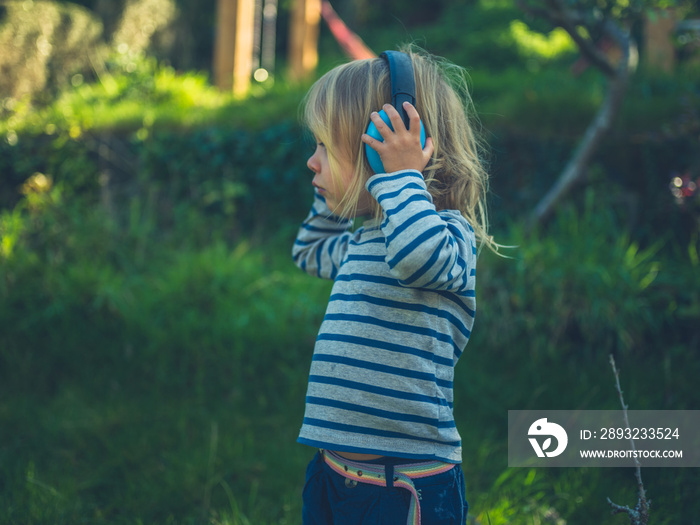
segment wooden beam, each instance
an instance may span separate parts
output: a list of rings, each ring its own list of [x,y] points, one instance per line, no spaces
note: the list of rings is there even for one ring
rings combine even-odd
[[[233,86],[234,54],[235,42],[236,0],[218,0],[217,5],[217,25],[214,54],[214,71],[215,85],[223,91],[230,91]]]
[[[242,96],[247,93],[250,83],[253,67],[254,26],[255,10],[255,0],[237,0],[235,47],[233,81],[233,93],[237,96]]]
[[[301,80],[309,76],[316,69],[318,62],[318,39],[321,14],[321,0],[295,0],[291,18],[289,49],[289,55],[290,77],[294,80]]]
[[[242,96],[246,94],[250,84],[253,62],[255,0],[218,0],[217,11],[217,30],[214,65],[215,73],[215,83],[221,90],[232,90],[235,96]]]

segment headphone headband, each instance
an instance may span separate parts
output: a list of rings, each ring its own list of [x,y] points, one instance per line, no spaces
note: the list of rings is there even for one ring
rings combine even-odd
[[[410,57],[406,54],[402,52],[392,51],[385,51],[379,55],[388,63],[390,72],[391,84],[391,100],[392,104],[399,112],[407,129],[409,126],[409,118],[403,107],[403,102],[407,101],[415,106],[416,102],[415,93],[415,82],[413,66]]]
[[[410,120],[402,104],[407,101],[414,105],[416,104],[414,71],[411,59],[406,53],[391,51],[385,51],[379,56],[388,63],[390,73],[391,89],[391,103],[400,114],[407,130],[410,126]],[[384,166],[378,153],[369,144],[365,144],[365,151],[368,162],[374,173],[385,173]],[[367,129],[367,134],[378,141],[383,142],[383,137],[371,120]],[[383,109],[377,113],[390,129],[394,129],[387,114]],[[421,148],[425,147],[426,138],[424,124],[420,121],[420,130]]]

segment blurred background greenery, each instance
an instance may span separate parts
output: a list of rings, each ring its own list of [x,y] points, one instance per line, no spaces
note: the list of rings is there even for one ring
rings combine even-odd
[[[310,82],[291,82],[285,72],[291,0],[278,3],[274,73],[241,98],[212,87],[212,59],[216,20],[216,3],[191,0],[85,0],[78,2],[24,0],[0,2],[0,521],[4,523],[299,524],[304,468],[314,451],[296,444],[312,347],[331,286],[293,268],[289,255],[296,229],[310,205],[311,189],[306,159],[313,149],[296,118],[298,104]],[[558,176],[603,100],[607,79],[591,67],[581,73],[577,47],[565,32],[527,15],[512,0],[334,0],[336,12],[375,52],[411,41],[468,69],[492,175],[491,220],[497,241],[517,247],[502,258],[483,252],[478,273],[479,312],[471,341],[456,372],[456,418],[464,440],[464,464],[472,523],[558,524],[627,523],[625,515],[611,516],[606,498],[634,507],[636,484],[630,469],[508,469],[505,422],[508,409],[618,409],[608,354],[615,354],[630,409],[697,409],[700,335],[700,193],[700,56],[697,30],[674,31],[674,68],[655,67],[645,59],[643,27],[631,28],[640,43],[640,65],[632,78],[618,119],[588,168],[586,180],[561,204],[552,220],[527,232],[524,220]],[[698,469],[645,469],[642,473],[652,506],[652,524],[695,523],[700,510]],[[328,28],[321,26],[317,75],[346,59]],[[700,16],[693,3],[666,2],[681,22]],[[606,9],[631,3],[599,2]]]

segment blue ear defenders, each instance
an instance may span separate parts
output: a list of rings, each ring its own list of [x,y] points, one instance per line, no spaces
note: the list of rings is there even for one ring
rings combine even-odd
[[[405,53],[394,51],[385,51],[380,55],[388,64],[390,72],[391,88],[391,103],[401,115],[407,130],[409,127],[409,116],[403,108],[403,103],[408,100],[414,107],[416,103],[415,92],[415,81],[413,67],[410,57]],[[386,173],[378,152],[365,143],[366,155],[370,165],[375,173]],[[370,122],[366,132],[370,136],[382,142],[384,140],[373,122]],[[393,127],[388,116],[384,110],[380,110],[379,114],[383,121],[393,130]],[[421,147],[425,147],[426,136],[424,127],[421,120]]]

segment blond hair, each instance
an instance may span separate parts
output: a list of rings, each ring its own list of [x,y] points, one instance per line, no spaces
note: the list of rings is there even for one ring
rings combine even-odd
[[[437,210],[450,209],[458,210],[472,225],[481,248],[484,244],[495,251],[499,247],[488,233],[486,197],[488,189],[488,177],[483,158],[484,147],[474,130],[476,118],[468,88],[466,72],[463,68],[419,50],[412,45],[401,50],[410,56],[413,64],[416,84],[416,108],[424,124],[427,136],[432,137],[434,148],[432,158],[423,172],[425,182]],[[365,155],[361,136],[366,130],[372,111],[377,111],[386,103],[391,103],[389,68],[384,59],[375,58],[353,61],[336,67],[317,80],[306,95],[302,107],[302,121],[327,149],[332,176],[339,174],[338,165],[340,158],[354,160],[355,170],[352,181],[338,208],[343,216],[353,217],[356,213],[359,199],[365,189],[365,183],[373,174]],[[374,216],[380,218],[382,211],[378,203],[371,198]]]

